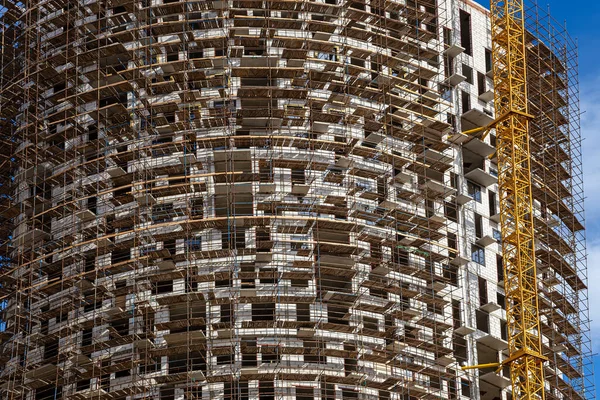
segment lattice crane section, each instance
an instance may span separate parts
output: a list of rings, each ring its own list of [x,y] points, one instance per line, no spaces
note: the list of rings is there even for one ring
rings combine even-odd
[[[514,399],[544,399],[544,384],[543,357],[541,353],[540,328],[538,314],[538,297],[537,290],[532,191],[528,126],[529,119],[528,110],[525,43],[524,10],[522,1],[492,1],[491,6],[492,51],[495,91],[495,111],[499,122],[496,124],[502,243],[506,292],[509,357],[507,361],[510,365]]]

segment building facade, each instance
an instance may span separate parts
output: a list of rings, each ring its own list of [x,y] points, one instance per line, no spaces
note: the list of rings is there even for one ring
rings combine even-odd
[[[0,394],[6,399],[206,399],[459,399],[510,400],[508,371],[463,370],[459,367],[506,359],[506,330],[494,134],[462,134],[494,121],[489,13],[478,4],[459,0],[186,1],[168,0],[42,0],[17,2],[4,0],[0,113],[4,143],[3,228],[7,238],[0,278],[3,304],[0,352]],[[540,310],[548,399],[584,399],[592,396],[581,169],[576,46],[565,31],[533,6],[527,10],[527,52],[535,206]]]

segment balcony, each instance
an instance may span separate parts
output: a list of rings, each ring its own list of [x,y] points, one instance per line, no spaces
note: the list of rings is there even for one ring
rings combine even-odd
[[[482,247],[486,247],[494,243],[497,243],[496,239],[489,235],[486,235],[476,240],[476,244]]]
[[[496,387],[503,389],[511,385],[511,380],[505,377],[500,375],[494,371],[493,371],[480,375],[479,379]]]
[[[376,267],[371,270],[371,274],[384,276],[388,274],[393,271],[391,270],[387,264],[378,264]]]
[[[480,310],[490,313],[498,310],[501,309],[501,306],[495,302],[489,302],[480,306]]]
[[[456,360],[452,354],[446,354],[436,359],[436,363],[445,367],[452,364],[456,362]]]
[[[430,179],[420,184],[420,189],[425,190],[429,190],[437,193],[443,197],[447,197],[456,193],[455,189],[448,187],[441,183]]]
[[[477,339],[477,342],[481,343],[486,346],[495,350],[500,351],[506,350],[508,347],[508,343],[504,340],[500,338],[495,337],[490,334],[486,333]]]
[[[462,336],[466,336],[476,331],[474,328],[467,326],[463,324],[454,330],[455,333]]]
[[[449,285],[447,282],[443,281],[436,281],[426,286],[431,289],[432,289],[437,293],[439,293],[445,290]]]
[[[173,270],[175,267],[175,263],[171,260],[165,260],[161,261],[158,261],[156,265],[158,266],[159,270],[164,271]]]
[[[451,44],[453,45],[449,45],[444,51],[444,54],[450,57],[455,57],[464,52],[465,50],[466,49],[456,44]]]
[[[450,264],[457,266],[462,266],[467,265],[470,260],[460,255],[459,255],[450,261]]]
[[[473,128],[480,127],[485,127],[494,121],[494,118],[489,114],[483,111],[475,109],[471,109],[466,112],[462,114],[461,119]],[[463,125],[463,130],[472,129]]]
[[[184,345],[194,342],[200,341],[205,339],[204,333],[200,329],[195,331],[183,332],[178,333],[166,334],[163,337],[169,346]]]
[[[432,149],[426,148],[421,154],[425,159],[433,164],[441,163],[446,164],[449,166],[453,163],[454,158],[443,153]]]
[[[306,196],[308,193],[310,189],[310,185],[302,184],[293,184],[292,187],[291,193],[295,195],[302,196]]]
[[[475,137],[474,136],[471,140],[464,144],[464,147],[470,151],[484,158],[486,158],[493,154],[496,150],[496,148]]]
[[[373,147],[375,146],[384,140],[385,136],[375,133],[371,133],[364,139],[363,144],[363,146],[369,147]]]
[[[151,206],[155,204],[156,204],[156,199],[152,194],[148,193],[138,193],[136,194],[135,195],[135,199],[139,206],[144,207]]]
[[[480,100],[486,102],[492,101],[494,98],[494,94],[493,90],[489,90],[478,96],[479,101]]]
[[[466,81],[467,78],[465,76],[458,73],[455,73],[446,79],[445,83],[449,84],[451,86],[456,86],[461,83],[465,81]]]
[[[464,177],[485,187],[491,186],[493,184],[498,182],[496,177],[480,168],[475,168],[465,174]]]
[[[62,368],[56,365],[52,364],[45,364],[45,365],[29,371],[25,373],[25,384],[36,387],[42,387],[47,382],[51,382],[55,380],[57,375],[61,375],[63,371]]]
[[[40,164],[29,168],[19,173],[15,179],[15,181],[25,182],[29,184],[33,184],[36,181],[42,180],[46,178],[50,171],[46,169],[44,165]]]
[[[259,193],[264,194],[270,194],[275,193],[276,187],[277,186],[273,183],[261,183],[263,182],[259,183]]]
[[[569,349],[563,344],[556,344],[552,346],[551,349],[553,352],[558,353],[566,352]]]
[[[398,353],[404,351],[408,346],[407,344],[396,340],[394,340],[386,346],[386,349],[392,352],[394,352]]]
[[[97,218],[96,214],[88,209],[86,209],[80,211],[76,213],[76,217],[80,219],[83,222],[87,222],[93,220]]]
[[[198,161],[195,155],[193,154],[188,154],[190,153],[183,155],[182,154],[179,158],[180,163],[185,166],[193,165],[197,163]]]
[[[492,215],[490,215],[489,219],[494,222],[499,223],[500,223],[500,215],[499,211],[497,211]]]
[[[463,144],[468,141],[472,138],[472,136],[465,134],[461,132],[453,132],[449,135],[448,140],[451,142],[458,145]]]
[[[412,182],[412,178],[413,176],[407,173],[403,172],[399,172],[395,177],[394,179],[399,182],[404,183],[410,183]]]
[[[106,171],[110,177],[114,179],[115,178],[122,177],[120,176],[126,175],[126,173],[124,169],[120,167],[111,167],[106,170]]]
[[[37,243],[40,241],[45,241],[51,238],[50,234],[40,229],[34,228],[27,231],[21,235],[14,239],[16,246],[23,246],[23,245],[27,246],[33,242]]]
[[[473,200],[473,198],[467,194],[463,193],[467,190],[460,188],[457,192],[454,197],[454,201],[459,205],[464,205]]]

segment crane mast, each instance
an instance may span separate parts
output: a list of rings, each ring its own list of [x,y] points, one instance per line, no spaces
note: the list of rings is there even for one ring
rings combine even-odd
[[[495,100],[497,150],[499,198],[503,257],[509,356],[501,365],[510,365],[513,399],[544,399],[544,376],[543,363],[545,359],[541,352],[541,348],[536,269],[532,190],[528,125],[531,117],[528,113],[524,11],[523,0],[491,0],[491,11],[492,55],[495,92]]]

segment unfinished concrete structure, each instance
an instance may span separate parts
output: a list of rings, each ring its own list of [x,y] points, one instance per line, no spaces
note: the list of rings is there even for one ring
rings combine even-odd
[[[457,0],[191,1],[157,0],[3,0],[0,102],[3,147],[2,226],[6,241],[0,279],[3,300],[0,393],[6,399],[437,399],[510,399],[509,379],[490,370],[462,372],[459,365],[501,361],[506,347],[493,134],[483,139],[459,133],[493,121],[487,11],[474,4]],[[531,123],[543,337],[548,399],[582,399],[594,394],[590,376],[576,64],[576,48],[564,30],[532,6],[528,20],[528,53]]]

